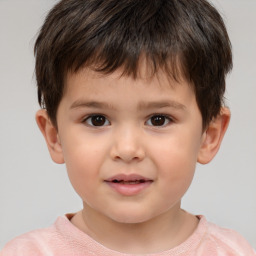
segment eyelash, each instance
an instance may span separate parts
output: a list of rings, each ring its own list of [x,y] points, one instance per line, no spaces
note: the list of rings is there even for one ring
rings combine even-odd
[[[95,115],[91,115],[85,118],[82,122],[82,123],[86,123],[88,126],[95,127],[99,127],[106,126],[106,125],[93,125],[92,120],[94,118],[95,118],[99,117],[104,118],[104,124],[106,123],[106,120],[108,124],[107,125],[110,125],[110,123],[106,117],[104,115],[100,114],[93,114]],[[100,121],[99,119],[98,121]]]
[[[152,118],[156,117],[160,118],[158,117],[164,118],[164,124],[162,125],[151,125],[149,126],[158,127],[165,127],[169,125],[169,124],[174,122],[173,117],[172,119],[169,115],[161,114],[155,114],[151,115],[147,120],[146,122],[147,124],[150,120],[152,124]]]
[[[145,123],[146,124],[150,126],[157,127],[165,127],[174,122],[173,118],[170,117],[170,116],[163,114],[154,114],[150,116]],[[86,123],[88,126],[93,127],[102,127],[107,126],[112,124],[110,122],[104,115],[100,114],[95,114],[89,116],[84,119],[83,119],[82,123]],[[155,118],[153,117],[164,118],[164,123],[159,125],[153,125],[152,122],[152,118]],[[94,122],[95,121],[100,121],[99,125],[96,125],[91,122],[93,122],[92,118],[95,118]],[[157,121],[161,121],[159,118]],[[151,122],[151,124],[149,124],[147,123]],[[97,120],[96,119],[97,117],[99,119]]]

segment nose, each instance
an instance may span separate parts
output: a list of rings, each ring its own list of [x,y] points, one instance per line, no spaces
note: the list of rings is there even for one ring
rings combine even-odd
[[[120,160],[127,163],[134,161],[138,161],[138,162],[143,160],[145,156],[145,151],[143,145],[143,140],[142,135],[139,130],[134,128],[128,127],[124,127],[121,129],[117,130],[113,133],[113,137],[111,151],[110,150],[111,158],[116,161]]]

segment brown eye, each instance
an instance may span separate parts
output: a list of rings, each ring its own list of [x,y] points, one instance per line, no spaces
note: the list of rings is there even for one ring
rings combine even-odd
[[[88,125],[93,126],[105,126],[110,124],[108,120],[102,115],[96,115],[88,117],[85,121]]]
[[[147,125],[152,126],[164,126],[168,124],[171,120],[171,119],[166,116],[162,115],[156,115],[152,116],[147,122],[146,121]]]

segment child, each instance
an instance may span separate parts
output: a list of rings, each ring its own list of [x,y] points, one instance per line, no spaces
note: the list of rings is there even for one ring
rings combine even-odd
[[[222,104],[225,90],[225,77],[232,65],[231,47],[225,27],[219,14],[206,0],[62,0],[50,12],[40,32],[35,45],[38,98],[42,109],[36,113],[37,123],[45,138],[52,159],[57,163],[65,163],[71,183],[83,202],[83,208],[80,212],[59,217],[51,227],[31,232],[15,239],[6,245],[1,255],[112,255],[170,255],[191,256],[240,255],[249,256],[255,254],[247,242],[235,232],[209,224],[204,216],[195,216],[181,209],[181,200],[191,183],[197,162],[204,164],[209,163],[218,151],[230,119],[230,111]]]

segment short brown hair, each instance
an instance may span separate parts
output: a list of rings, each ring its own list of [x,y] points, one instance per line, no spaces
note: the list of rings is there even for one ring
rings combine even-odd
[[[146,56],[147,62],[155,74],[160,67],[172,76],[177,77],[177,70],[181,70],[184,77],[193,85],[198,105],[202,115],[204,128],[215,117],[219,114],[223,101],[225,89],[225,77],[232,67],[232,55],[230,41],[223,21],[217,10],[205,0],[62,0],[50,11],[42,27],[35,44],[36,65],[35,69],[38,89],[38,96],[39,104],[46,109],[52,122],[56,125],[56,117],[58,106],[63,95],[65,78],[68,71],[75,72],[84,67],[90,67],[107,74],[113,72],[121,67],[124,75],[131,75],[137,78],[139,61],[142,54]]]

